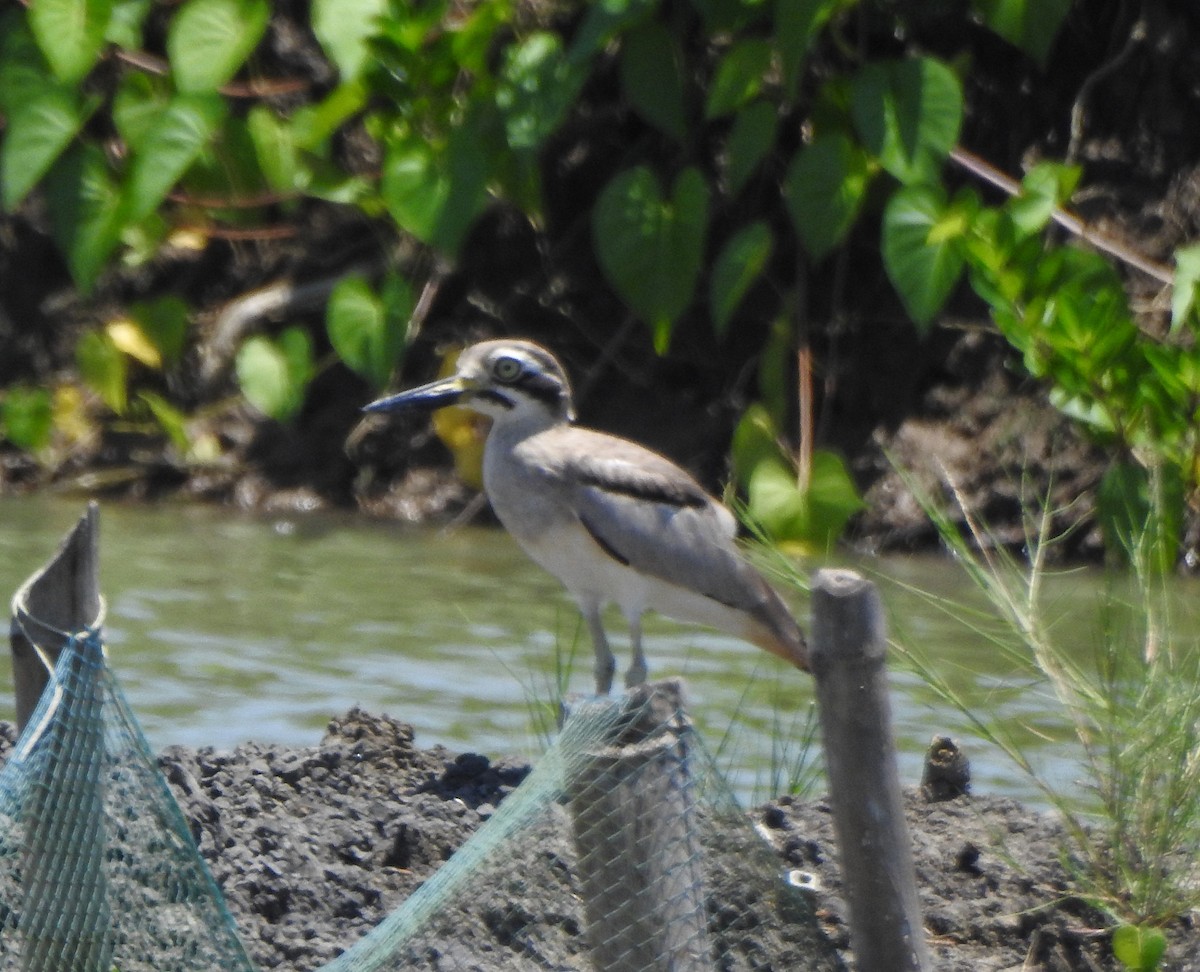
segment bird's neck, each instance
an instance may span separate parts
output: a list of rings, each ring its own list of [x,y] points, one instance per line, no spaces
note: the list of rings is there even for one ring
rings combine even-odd
[[[514,443],[532,436],[570,423],[564,415],[556,415],[544,409],[528,409],[497,416],[492,423],[488,439],[500,442]]]

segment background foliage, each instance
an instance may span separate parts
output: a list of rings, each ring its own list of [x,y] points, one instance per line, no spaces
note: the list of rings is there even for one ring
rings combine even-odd
[[[324,320],[294,313],[232,331],[227,363],[245,400],[280,423],[296,420],[331,367],[350,369],[371,392],[392,379],[439,289],[488,233],[531,239],[546,280],[591,269],[603,280],[598,296],[569,295],[555,313],[574,314],[590,300],[615,309],[657,353],[728,358],[728,373],[758,373],[758,383],[736,389],[744,410],[733,443],[735,469],[751,515],[774,539],[823,549],[862,505],[842,457],[823,448],[814,415],[829,407],[814,388],[838,366],[830,357],[846,287],[865,259],[881,263],[916,334],[927,337],[965,279],[1033,376],[1045,381],[1056,404],[1112,450],[1113,466],[1098,497],[1105,529],[1118,535],[1151,508],[1149,490],[1168,498],[1158,560],[1173,563],[1183,509],[1200,476],[1195,433],[1200,375],[1193,337],[1198,251],[1182,250],[1168,327],[1159,334],[1136,317],[1113,261],[1046,231],[1079,182],[1079,169],[1048,163],[1029,168],[1017,198],[991,196],[950,164],[969,115],[976,54],[998,44],[1034,75],[1046,66],[1070,8],[1067,0],[960,0],[933,5],[867,0],[621,0],[585,5],[328,0],[274,10],[263,0],[192,0],[170,7],[139,0],[42,0],[0,16],[0,200],[9,211],[38,213],[79,293],[102,292],[134,267],[152,273],[174,254],[269,241],[274,228],[301,234],[317,213],[357,213],[375,255],[325,269]],[[221,383],[192,381],[196,357],[214,353],[210,292],[156,280],[150,298],[120,308],[71,336],[81,388],[68,378],[53,391],[15,382],[4,392],[0,432],[47,463],[115,418],[166,435],[186,465],[218,460],[223,446],[194,419],[220,404]],[[829,301],[814,299],[824,280],[841,281]],[[940,51],[906,38],[946,36]]]

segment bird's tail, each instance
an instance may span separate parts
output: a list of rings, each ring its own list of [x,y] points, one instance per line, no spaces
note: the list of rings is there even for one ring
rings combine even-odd
[[[804,671],[809,671],[807,643],[803,632],[784,602],[774,591],[770,589],[770,594],[753,613],[754,623],[749,639],[755,645],[780,657]]]

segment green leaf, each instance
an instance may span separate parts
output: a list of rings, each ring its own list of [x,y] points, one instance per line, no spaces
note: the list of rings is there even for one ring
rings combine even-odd
[[[619,173],[602,191],[596,203],[592,224],[594,244],[603,272],[619,294],[652,329],[656,348],[661,354],[669,344],[672,326],[692,300],[702,264],[708,219],[709,191],[702,175],[694,168],[685,169],[676,179],[670,199],[664,198],[656,175],[644,166]]]
[[[268,185],[277,191],[288,192],[304,188],[308,181],[309,172],[301,163],[293,128],[286,120],[279,118],[267,105],[255,105],[247,115],[246,127],[252,143],[258,167]]]
[[[143,27],[154,0],[114,0],[110,18],[105,33],[105,40],[116,47],[132,50],[140,48],[144,42]]]
[[[711,119],[731,113],[752,99],[760,90],[771,61],[771,48],[769,42],[758,39],[745,39],[737,42],[721,59],[710,87],[705,109],[706,117]]]
[[[184,351],[189,320],[189,308],[181,298],[174,296],[165,296],[150,301],[138,302],[130,306],[130,314],[137,323],[143,335],[157,350],[164,366],[169,366],[179,362]]]
[[[76,84],[88,74],[98,59],[105,41],[105,33],[112,13],[112,0],[37,0],[29,5],[28,14],[30,26],[41,50],[58,80],[65,84]]]
[[[638,113],[663,132],[680,142],[687,136],[687,128],[684,101],[684,81],[681,67],[683,55],[673,34],[659,21],[649,21],[625,36],[620,57],[620,77],[623,94]]]
[[[23,104],[15,108],[9,117],[7,130],[0,151],[0,183],[3,187],[3,206],[8,209],[15,208],[32,188],[38,183],[80,130],[86,118],[79,96],[72,90],[59,87],[49,87],[34,94]]]
[[[755,21],[763,16],[766,5],[762,0],[691,0],[691,6],[699,12],[709,33],[714,34],[732,34],[742,31]]]
[[[247,400],[261,412],[278,421],[286,421],[298,413],[303,404],[305,391],[313,373],[311,345],[307,333],[293,326],[281,333],[275,342],[264,336],[252,336],[240,347],[236,360],[236,372],[241,389]]]
[[[1108,549],[1147,571],[1164,574],[1174,569],[1178,553],[1184,516],[1184,487],[1178,467],[1163,465],[1152,471],[1133,461],[1122,461],[1114,464],[1104,476],[1097,491],[1098,516]],[[1130,968],[1144,968],[1141,964]]]
[[[186,456],[191,446],[191,441],[187,431],[187,417],[163,397],[148,390],[138,391],[138,397],[148,408],[177,451]]]
[[[84,382],[95,391],[110,409],[118,414],[124,414],[127,407],[127,358],[103,332],[89,331],[81,337],[76,346],[76,362]]]
[[[739,193],[770,151],[774,144],[777,125],[777,110],[773,104],[764,100],[756,100],[737,112],[726,144],[725,169],[731,195]]]
[[[943,63],[930,58],[868,63],[853,80],[851,108],[855,127],[864,144],[879,160],[881,165],[900,181],[906,184],[935,181],[942,162],[957,141],[963,114],[963,98],[957,78]]]
[[[579,27],[574,33],[568,56],[574,63],[583,64],[603,49],[618,35],[644,21],[657,8],[658,0],[604,0],[604,2],[581,5],[586,12]]]
[[[15,386],[8,389],[0,401],[0,433],[17,448],[29,451],[36,451],[48,445],[53,429],[53,399],[50,391],[44,388],[32,388],[25,386]]]
[[[326,325],[331,344],[346,365],[361,375],[377,390],[386,386],[405,346],[408,325],[415,302],[408,283],[396,275],[391,282],[388,302],[373,291],[369,283],[363,277],[349,276],[340,281],[333,290],[326,310]]]
[[[15,5],[0,17],[0,114],[10,116],[49,87],[55,84],[51,71],[30,30],[22,8]]]
[[[717,334],[722,337],[726,334],[731,318],[747,292],[763,270],[771,253],[773,241],[769,227],[762,221],[757,221],[740,230],[727,242],[717,259],[710,280],[710,301],[714,327]]]
[[[388,147],[381,184],[381,195],[389,213],[399,226],[422,240],[450,254],[456,254],[472,223],[487,203],[488,159],[479,149],[479,140],[468,118],[454,130],[447,146],[439,151],[423,139],[410,138],[393,142]]]
[[[974,5],[980,12],[988,27],[1035,59],[1040,65],[1044,65],[1056,35],[1071,5],[1071,0],[973,0]]]
[[[73,278],[82,291],[88,292],[119,240],[122,223],[120,193],[109,173],[103,151],[94,145],[75,145],[50,171],[45,182],[46,195],[54,237],[64,253]]]
[[[233,77],[257,46],[265,32],[270,14],[270,6],[267,0],[188,0],[172,19],[167,36],[167,51],[175,82],[181,92],[192,93],[214,92]]]
[[[180,94],[175,97],[153,127],[142,140],[132,160],[126,187],[127,219],[136,223],[156,210],[168,193],[202,152],[225,117],[225,100],[214,94]]]
[[[1039,163],[1028,172],[1022,181],[1022,193],[1008,202],[1005,207],[1016,229],[1026,236],[1040,233],[1052,218],[1055,208],[1068,199],[1078,182],[1081,172],[1078,167],[1070,167],[1055,163]]]
[[[436,234],[438,223],[449,199],[450,186],[433,148],[426,142],[408,140],[390,145],[386,156],[381,185],[382,196],[390,214],[397,224],[423,241],[430,242]]]
[[[1176,250],[1174,281],[1172,296],[1171,329],[1173,334],[1182,327],[1183,323],[1196,308],[1197,288],[1200,283],[1200,244],[1193,244]]]
[[[813,452],[807,488],[799,483],[792,463],[779,446],[774,427],[763,406],[756,404],[747,410],[733,437],[733,457],[739,480],[746,489],[748,514],[773,541],[785,546],[792,545],[811,552],[824,552],[831,548],[853,514],[865,506],[840,456],[823,450]]]
[[[143,72],[129,72],[123,76],[113,100],[112,117],[118,132],[130,150],[136,152],[151,135],[172,101],[172,93],[165,79],[157,78]]]
[[[320,102],[300,108],[291,116],[290,123],[293,139],[299,148],[315,152],[324,146],[345,121],[362,109],[367,100],[367,88],[361,82],[341,83]]]
[[[959,279],[964,261],[957,238],[947,228],[960,224],[939,187],[914,186],[900,189],[889,200],[883,217],[882,252],[886,271],[910,315],[922,332],[941,308]]]
[[[843,0],[776,0],[774,12],[776,42],[782,58],[784,88],[789,98],[795,98],[806,57],[814,39],[835,10],[842,5]]]
[[[587,76],[584,68],[571,62],[565,55],[559,35],[539,30],[507,50],[495,96],[496,104],[504,117],[509,146],[518,150],[539,148],[547,137],[556,130],[574,102]]]
[[[814,260],[819,260],[842,242],[857,218],[862,206],[871,177],[871,167],[867,157],[847,136],[835,134],[818,138],[800,151],[789,167],[784,186],[785,201],[795,229]]]
[[[388,0],[312,0],[310,19],[313,32],[329,57],[337,67],[343,81],[353,80],[359,77],[370,58],[369,39],[378,32],[378,20],[388,12]]]
[[[734,431],[731,444],[731,456],[735,476],[740,486],[746,488],[751,473],[761,462],[779,460],[783,455],[774,424],[766,407],[761,403],[755,402],[746,410]]]

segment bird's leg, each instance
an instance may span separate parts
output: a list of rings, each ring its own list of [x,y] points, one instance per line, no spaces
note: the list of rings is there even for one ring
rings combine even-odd
[[[595,656],[594,672],[597,695],[606,695],[610,692],[616,664],[614,656],[609,646],[602,623],[599,605],[595,603],[581,604],[581,611],[586,622],[592,639]]]
[[[635,615],[628,618],[629,625],[632,657],[630,666],[625,674],[625,682],[627,689],[645,683],[647,672],[647,665],[642,646],[641,615]]]

